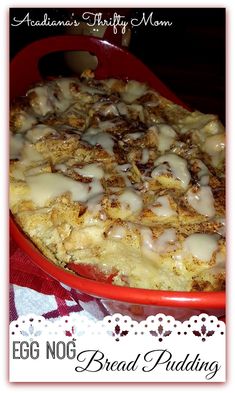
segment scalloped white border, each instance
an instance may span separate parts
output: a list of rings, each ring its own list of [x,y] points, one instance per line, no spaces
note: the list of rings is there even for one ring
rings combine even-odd
[[[48,320],[41,316],[34,314],[29,314],[25,316],[20,316],[17,320],[10,322],[10,334],[11,338],[24,339],[32,339],[47,336],[54,337],[69,337],[72,339],[84,335],[111,335],[117,341],[126,337],[135,336],[151,335],[156,337],[160,341],[167,340],[167,337],[186,335],[201,341],[209,340],[212,337],[225,335],[225,323],[221,321],[215,316],[210,316],[204,313],[197,316],[193,316],[189,319],[183,322],[176,320],[171,316],[160,313],[146,318],[145,320],[138,322],[127,316],[116,313],[111,316],[106,316],[101,320],[94,321],[84,316],[74,315],[61,317],[53,321]]]

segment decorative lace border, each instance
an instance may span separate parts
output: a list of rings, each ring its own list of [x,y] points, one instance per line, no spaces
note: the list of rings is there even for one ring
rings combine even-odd
[[[117,314],[110,316],[106,316],[101,320],[95,321],[83,316],[75,315],[61,317],[54,321],[47,320],[42,316],[31,314],[24,316],[20,316],[16,321],[12,321],[10,325],[10,334],[11,338],[22,340],[26,339],[29,340],[45,336],[53,338],[60,337],[66,337],[73,340],[84,335],[97,335],[95,336],[105,335],[112,336],[115,341],[125,340],[126,337],[135,336],[151,336],[156,338],[160,342],[165,341],[170,336],[189,336],[196,337],[203,342],[210,340],[210,337],[221,336],[225,335],[225,322],[219,321],[217,317],[204,314],[197,316],[192,316],[190,319],[183,322],[176,320],[171,316],[160,313],[159,314],[147,317],[146,319],[139,322],[133,320],[128,316]]]

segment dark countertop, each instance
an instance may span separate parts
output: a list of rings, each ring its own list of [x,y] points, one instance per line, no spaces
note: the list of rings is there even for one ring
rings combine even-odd
[[[182,8],[174,9],[164,9],[154,10],[154,14],[156,19],[164,20],[168,19],[173,21],[172,28],[167,28],[143,27],[137,31],[136,35],[133,39],[130,49],[149,66],[162,81],[166,84],[186,103],[193,108],[206,112],[217,113],[224,124],[225,120],[225,37],[225,9],[221,8]]]

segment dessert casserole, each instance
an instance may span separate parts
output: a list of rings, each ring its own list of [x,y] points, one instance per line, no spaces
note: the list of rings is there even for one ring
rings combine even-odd
[[[12,102],[10,114],[10,209],[17,223],[36,246],[49,260],[74,274],[79,273],[79,266],[87,266],[102,274],[115,285],[162,290],[187,291],[217,291],[225,289],[225,176],[224,161],[225,137],[224,128],[216,115],[187,110],[165,98],[146,84],[131,80],[124,81],[116,79],[96,80],[93,73],[87,69],[79,78],[58,78],[30,87],[25,96]]]

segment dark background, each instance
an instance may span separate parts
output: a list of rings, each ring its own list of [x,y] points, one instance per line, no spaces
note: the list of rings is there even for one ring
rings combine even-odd
[[[225,8],[162,8],[146,9],[142,8],[134,9],[129,9],[130,17],[135,17],[145,12],[146,16],[153,11],[154,20],[168,20],[174,23],[171,27],[140,26],[133,29],[129,50],[139,58],[167,85],[186,103],[193,108],[206,112],[218,114],[224,124],[225,121]],[[64,33],[64,27],[29,27],[25,23],[17,27],[10,27],[10,54],[11,58],[23,47],[29,43],[41,38]],[[30,18],[43,20],[43,16],[46,11],[51,19],[68,19],[68,15],[73,10],[61,8],[57,9],[47,8],[11,8],[10,13],[10,22],[15,17],[21,19],[30,11]],[[57,59],[49,63],[58,74],[63,73],[62,63]],[[50,71],[50,65],[43,64],[44,72]],[[83,11],[95,11],[92,9],[79,9]],[[97,8],[95,12],[105,11]],[[117,9],[109,9],[115,13]],[[120,8],[117,13],[122,14]]]

